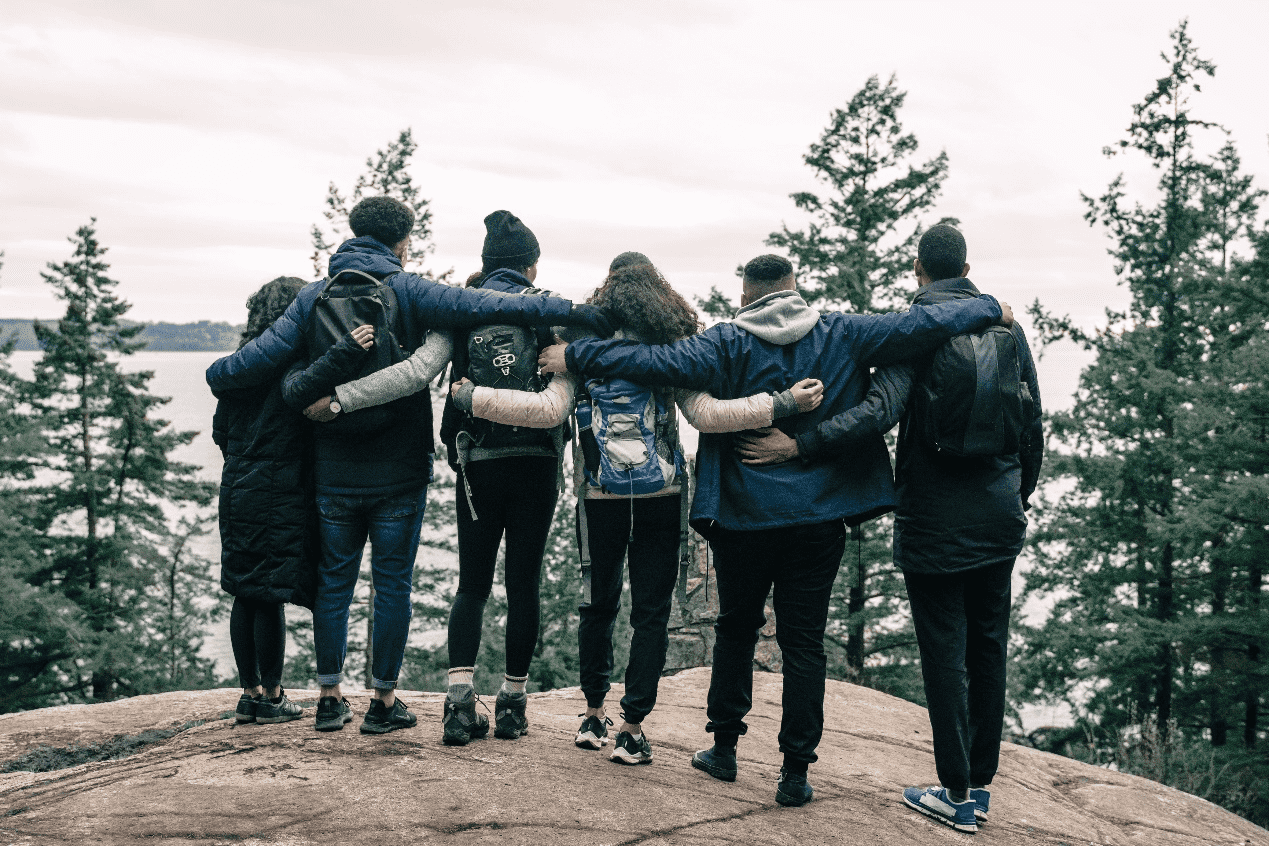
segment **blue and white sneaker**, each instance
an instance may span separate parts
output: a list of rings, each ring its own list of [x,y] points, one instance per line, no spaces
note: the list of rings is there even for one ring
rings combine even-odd
[[[952,802],[946,789],[941,787],[930,787],[924,790],[918,787],[910,787],[903,790],[903,800],[908,806],[930,818],[963,832],[972,834],[976,833],[978,828],[975,815],[976,804],[971,798],[961,803]]]
[[[975,805],[975,816],[978,824],[981,825],[987,822],[989,809],[990,793],[988,789],[984,788],[971,788],[969,792],[970,799],[974,801]]]

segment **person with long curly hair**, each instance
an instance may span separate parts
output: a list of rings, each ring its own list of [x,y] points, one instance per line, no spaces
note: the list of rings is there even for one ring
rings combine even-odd
[[[588,705],[574,742],[579,748],[597,750],[608,743],[605,701],[613,668],[613,630],[620,606],[624,561],[629,561],[632,636],[621,704],[623,722],[615,738],[612,761],[627,764],[650,763],[654,754],[641,726],[654,707],[668,646],[667,626],[678,569],[684,481],[678,473],[655,493],[636,495],[610,492],[584,473],[586,462],[580,440],[574,452],[574,473],[579,492],[579,538],[589,552],[591,601],[581,605],[578,638],[581,684]],[[669,343],[702,331],[697,313],[642,253],[626,252],[613,259],[607,278],[587,301],[605,310],[620,336],[656,344]],[[727,432],[768,426],[778,417],[817,407],[821,388],[815,380],[803,380],[789,390],[720,402],[705,392],[653,387],[658,407],[670,410],[656,434],[657,451],[674,468],[673,456],[681,453],[674,405],[700,431]],[[561,372],[539,393],[481,387],[464,380],[453,384],[452,393],[456,406],[478,417],[510,425],[543,428],[559,426],[576,406],[576,397],[587,389],[576,376]]]

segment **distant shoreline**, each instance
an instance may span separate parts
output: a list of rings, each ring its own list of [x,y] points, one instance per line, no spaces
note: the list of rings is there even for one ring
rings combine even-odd
[[[148,351],[232,352],[237,348],[243,327],[225,322],[202,321],[182,324],[161,322],[149,323],[121,320],[125,326],[145,325],[145,329],[138,336],[139,341],[145,342]],[[0,318],[0,344],[13,339],[15,351],[36,351],[40,350],[33,328],[34,319]],[[40,320],[46,324],[56,324],[57,320]]]

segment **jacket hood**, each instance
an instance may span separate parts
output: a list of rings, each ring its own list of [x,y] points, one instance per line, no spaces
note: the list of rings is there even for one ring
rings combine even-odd
[[[488,285],[495,290],[504,290],[509,287],[529,287],[533,284],[524,276],[516,271],[504,268],[500,268],[485,275],[480,284],[482,288]]]
[[[945,279],[932,282],[919,288],[913,298],[913,304],[930,304],[944,301],[962,296],[980,297],[981,293],[967,277]]]
[[[342,243],[329,260],[329,276],[333,277],[343,271],[352,270],[381,275],[401,272],[403,269],[400,261],[390,249],[376,239],[368,236],[363,236],[350,239]]]
[[[820,318],[820,312],[808,305],[796,291],[779,291],[765,296],[741,309],[733,320],[734,324],[764,341],[779,345],[788,345],[801,340],[816,326]]]

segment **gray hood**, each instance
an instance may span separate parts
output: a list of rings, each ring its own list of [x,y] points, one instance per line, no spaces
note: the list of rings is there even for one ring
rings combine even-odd
[[[808,305],[796,291],[779,291],[762,297],[739,311],[733,321],[735,325],[765,341],[779,345],[787,345],[799,341],[815,327],[820,318],[820,312]]]

